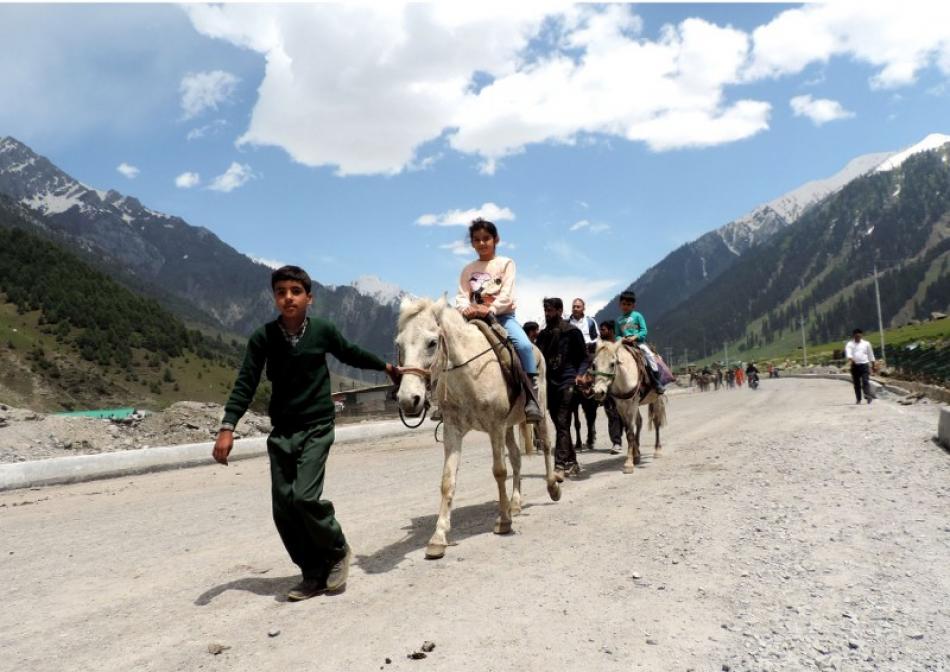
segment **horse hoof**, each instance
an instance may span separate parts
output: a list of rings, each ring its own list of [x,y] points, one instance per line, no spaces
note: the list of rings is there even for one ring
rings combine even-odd
[[[425,558],[429,560],[440,559],[444,557],[446,549],[446,545],[429,543],[426,548]]]
[[[505,522],[496,522],[494,529],[494,533],[501,535],[510,534],[512,531],[512,525],[510,521]]]
[[[555,482],[548,487],[549,495],[552,501],[559,501],[561,497],[561,489],[559,485]]]
[[[634,458],[634,465],[640,465],[642,459],[639,455]]]
[[[661,457],[662,457],[663,454],[661,450],[655,450],[653,455],[654,459]]]
[[[522,511],[522,507],[519,505],[517,506],[511,506],[509,510],[510,516],[514,517],[515,516],[521,515]]]
[[[623,468],[623,473],[626,474],[633,474],[635,470],[634,466],[629,466],[625,465]]]

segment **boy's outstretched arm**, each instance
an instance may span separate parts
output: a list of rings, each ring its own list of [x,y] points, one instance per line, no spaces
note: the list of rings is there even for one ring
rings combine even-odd
[[[228,457],[233,447],[233,430],[247,409],[256,391],[266,360],[266,337],[262,329],[252,335],[249,340],[242,365],[225,408],[225,414],[214,445],[212,456],[215,461],[224,465],[228,465]]]
[[[219,430],[217,438],[215,442],[212,454],[215,461],[226,466],[228,465],[228,457],[233,447],[233,430],[223,428]]]

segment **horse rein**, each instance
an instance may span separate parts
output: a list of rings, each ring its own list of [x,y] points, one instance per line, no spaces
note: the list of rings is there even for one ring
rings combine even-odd
[[[402,375],[416,375],[424,381],[426,392],[431,392],[432,366],[428,368],[416,367],[403,367],[400,365],[399,370]],[[490,345],[487,349],[477,354],[460,364],[443,369],[442,373],[446,373],[463,368],[477,359],[495,350],[495,345]],[[414,429],[422,425],[425,419],[430,404],[427,398],[418,424],[410,425],[407,421],[401,407],[399,407],[399,415],[402,422],[407,428]],[[444,338],[440,336],[440,345],[443,345],[446,356],[446,362],[448,359],[447,345],[446,347]],[[438,425],[436,428],[436,440],[438,443]]]
[[[626,393],[620,394],[611,393],[608,387],[608,395],[616,399],[623,400],[632,399],[639,391],[639,386]],[[607,378],[610,382],[611,388],[615,381],[617,373],[614,373],[603,372],[595,370],[587,372],[593,377],[600,377]]]

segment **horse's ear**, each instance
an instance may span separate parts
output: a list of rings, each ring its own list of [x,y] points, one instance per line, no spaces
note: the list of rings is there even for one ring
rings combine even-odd
[[[400,302],[399,311],[401,313],[404,311],[414,303],[414,300],[408,296],[403,296]]]
[[[433,304],[432,308],[434,313],[440,313],[447,307],[448,303],[447,297],[447,293],[443,292],[443,295]]]

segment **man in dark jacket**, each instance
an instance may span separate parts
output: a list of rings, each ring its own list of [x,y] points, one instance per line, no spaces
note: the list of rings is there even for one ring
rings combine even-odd
[[[547,399],[548,409],[555,426],[556,433],[555,452],[555,470],[560,481],[566,476],[576,474],[580,471],[570,435],[570,424],[577,377],[585,373],[587,368],[587,350],[582,333],[563,318],[563,302],[559,297],[544,298],[545,328],[539,333],[536,344],[543,354],[547,363]]]

